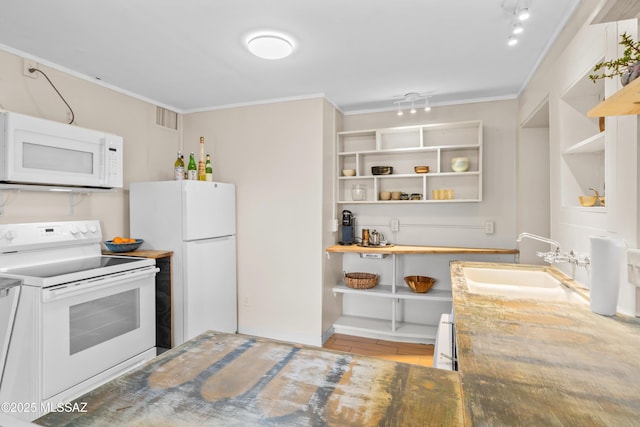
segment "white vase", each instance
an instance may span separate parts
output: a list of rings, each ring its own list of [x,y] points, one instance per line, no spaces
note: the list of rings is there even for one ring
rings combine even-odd
[[[626,85],[640,76],[640,62],[636,62],[628,67],[626,72],[622,75],[620,79],[623,86],[627,86]]]

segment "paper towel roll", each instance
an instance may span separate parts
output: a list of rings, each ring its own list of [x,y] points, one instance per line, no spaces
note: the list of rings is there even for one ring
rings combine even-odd
[[[621,239],[593,236],[589,238],[591,243],[590,264],[590,304],[592,312],[604,315],[611,316],[616,314],[619,286],[620,259],[623,253],[624,243]]]

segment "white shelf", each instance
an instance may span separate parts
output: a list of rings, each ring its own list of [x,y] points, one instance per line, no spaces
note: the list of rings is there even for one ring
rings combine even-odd
[[[391,320],[350,316],[341,316],[334,324],[334,331],[338,333],[353,334],[371,334],[388,336],[394,339],[403,338],[415,341],[434,341],[436,336],[437,326],[396,321],[396,330],[392,331],[392,324]]]
[[[384,149],[376,149],[356,151],[338,152],[338,156],[370,155],[383,154],[413,153],[434,152],[440,150],[452,151],[470,149],[475,149],[479,148],[479,144],[467,144],[465,145],[449,145],[435,146],[415,147]]]
[[[28,184],[14,184],[0,183],[0,191],[16,191],[39,192],[77,193],[82,193],[80,194],[99,192],[115,192],[121,189],[111,188],[78,187],[70,186],[56,186],[50,185]]]
[[[584,140],[574,144],[564,151],[564,154],[596,153],[597,152],[604,151],[605,147],[605,132],[603,131]]]
[[[391,285],[381,285],[379,284],[372,288],[368,289],[354,289],[342,284],[340,284],[332,288],[333,292],[348,294],[354,294],[362,296],[367,296],[387,298],[413,300],[427,300],[452,302],[452,294],[450,290],[431,289],[426,293],[415,293],[405,286],[396,286],[396,292],[393,294]]]
[[[426,200],[411,201],[415,203],[427,203],[478,202],[482,200],[482,138],[483,134],[481,121],[441,123],[372,130],[339,132],[337,136],[336,149],[337,154],[336,171],[336,204],[353,203],[361,204],[390,203],[401,203],[407,201],[394,201],[378,200],[379,191],[400,191],[408,194],[421,193]],[[351,201],[350,185],[356,181],[366,186],[368,199],[364,201]],[[468,172],[453,172],[450,167],[451,162],[454,157],[469,157],[470,167]],[[430,194],[436,189],[453,189],[459,199],[443,200],[430,200]],[[372,167],[381,165],[393,167],[395,173],[387,175],[374,175],[370,173]],[[429,166],[431,172],[424,174],[414,174],[414,167],[419,165]],[[341,176],[342,169],[354,169],[357,176],[349,177]]]

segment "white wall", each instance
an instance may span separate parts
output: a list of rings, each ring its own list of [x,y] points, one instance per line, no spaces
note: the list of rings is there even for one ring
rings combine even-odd
[[[323,147],[325,143],[323,117],[331,112],[323,99],[311,99],[187,114],[184,118],[184,151],[197,151],[199,138],[204,135],[207,149],[212,154],[214,180],[236,183],[237,192],[239,332],[254,335],[315,345],[322,343],[322,293],[324,245],[323,232],[323,196],[324,192]]]
[[[517,103],[514,99],[452,106],[435,107],[428,113],[420,112],[414,116],[397,116],[394,111],[344,116],[344,131],[422,124],[483,120],[483,201],[475,203],[427,204],[406,206],[396,205],[344,205],[356,215],[358,232],[361,228],[375,228],[395,243],[406,244],[515,248],[516,172],[516,125]],[[485,221],[495,221],[495,234],[485,234],[484,228]],[[390,232],[390,219],[399,219],[400,226],[399,233]]]
[[[124,189],[108,193],[92,193],[88,195],[74,195],[71,200],[68,195],[33,192],[0,191],[0,205],[5,204],[0,210],[0,223],[9,223],[90,219],[100,220],[105,239],[120,235],[129,235],[128,196],[128,183],[134,181],[166,179],[171,178],[171,169],[179,142],[179,132],[155,126],[155,106],[107,88],[40,64],[39,68],[46,73],[74,110],[76,125],[100,130],[124,136]],[[14,54],[0,51],[0,107],[6,110],[63,122],[67,122],[67,108],[41,74],[36,80],[22,75],[22,58]]]
[[[344,116],[344,131],[371,129],[422,124],[483,120],[483,200],[479,202],[440,204],[387,204],[383,205],[351,204],[340,205],[338,210],[349,209],[356,218],[356,236],[360,235],[362,228],[377,229],[392,243],[410,245],[510,248],[516,248],[516,129],[517,103],[514,99],[452,106],[434,107],[430,112],[398,117],[395,111]],[[405,275],[426,275],[437,279],[434,289],[450,289],[449,260],[456,259],[507,262],[514,262],[514,256],[473,256],[456,254],[452,255],[415,255],[398,257],[396,282],[401,284]],[[435,325],[441,314],[451,310],[451,303],[432,301],[402,301],[396,305],[396,320]],[[370,317],[389,320],[392,314],[391,305],[396,302],[381,298],[364,298],[360,296],[343,295],[343,315]],[[343,271],[365,271],[379,274],[381,282],[392,283],[392,257],[381,260],[360,259],[357,254],[343,254]],[[485,221],[493,221],[495,233],[485,234]],[[398,218],[400,226],[398,232],[391,232],[390,222]],[[385,337],[368,334],[376,339]]]
[[[581,254],[590,254],[589,235],[604,235],[623,239],[629,247],[637,247],[638,229],[638,124],[636,115],[606,118],[605,154],[606,194],[606,211],[598,213],[562,205],[561,153],[563,145],[559,104],[562,93],[604,56],[615,57],[620,33],[626,31],[637,37],[638,31],[636,19],[617,23],[588,25],[603,2],[595,0],[582,1],[573,17],[521,95],[518,115],[521,119],[529,116],[546,96],[549,100],[551,237],[559,241],[563,250],[568,251],[572,249]],[[611,268],[620,268],[622,276],[618,311],[627,314],[635,314],[635,289],[628,283],[622,259],[620,265]],[[574,269],[567,265],[557,265],[570,274],[575,274],[576,279],[589,287],[589,272],[583,268]],[[605,95],[609,96],[619,88],[617,80],[608,79],[605,83]]]

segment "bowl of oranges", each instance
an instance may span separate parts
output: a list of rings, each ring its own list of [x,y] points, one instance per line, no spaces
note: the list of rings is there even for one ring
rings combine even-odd
[[[103,242],[109,251],[118,253],[135,251],[143,243],[143,239],[136,239],[117,236],[110,240]]]

